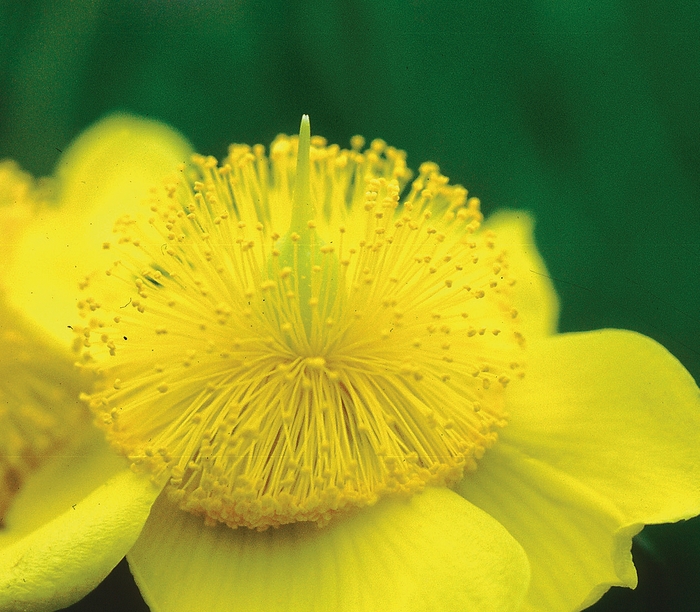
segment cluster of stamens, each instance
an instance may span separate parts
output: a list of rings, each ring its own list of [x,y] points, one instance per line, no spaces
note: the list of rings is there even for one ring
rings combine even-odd
[[[194,156],[194,169],[182,167],[178,179],[153,192],[141,218],[120,218],[115,227],[116,239],[102,246],[119,254],[105,276],[84,279],[79,307],[86,324],[75,329],[79,364],[99,375],[99,391],[84,396],[113,444],[131,459],[134,469],[148,471],[157,482],[167,483],[170,498],[182,508],[205,517],[206,522],[263,529],[295,521],[314,521],[322,525],[343,508],[371,504],[384,494],[415,493],[428,484],[451,484],[471,469],[505,423],[502,392],[511,378],[521,375],[521,337],[516,330],[517,316],[509,301],[507,259],[489,232],[480,232],[479,203],[458,186],[450,186],[435,164],[424,163],[412,185],[403,153],[376,139],[366,151],[358,136],[348,151],[308,136],[308,121],[299,137],[278,136],[266,157],[263,146],[233,145],[221,166],[214,158]]]

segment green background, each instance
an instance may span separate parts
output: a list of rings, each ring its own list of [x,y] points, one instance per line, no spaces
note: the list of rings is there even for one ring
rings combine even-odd
[[[486,213],[502,207],[529,209],[537,219],[536,237],[562,301],[561,331],[617,327],[637,330],[663,343],[700,380],[700,5],[697,1],[637,2],[630,0],[565,1],[561,0],[421,1],[339,0],[246,2],[73,0],[0,3],[0,157],[13,157],[34,174],[49,174],[60,152],[87,124],[116,109],[165,121],[186,134],[200,152],[222,156],[229,141],[269,143],[277,132],[296,132],[301,113],[310,113],[313,132],[344,145],[354,133],[381,138],[408,151],[411,168],[427,158],[437,162],[446,174],[481,198]],[[694,611],[700,599],[700,521],[646,529],[633,548],[641,582],[636,592],[614,589],[592,610]],[[100,588],[72,610],[139,610],[138,596],[123,565]]]

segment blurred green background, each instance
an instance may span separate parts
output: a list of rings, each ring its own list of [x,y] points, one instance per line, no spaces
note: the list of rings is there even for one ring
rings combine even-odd
[[[13,157],[34,174],[49,174],[60,152],[86,126],[112,110],[127,111],[167,122],[188,136],[200,152],[222,156],[229,141],[269,143],[278,132],[296,132],[301,113],[310,113],[313,132],[345,146],[354,133],[381,138],[407,151],[413,169],[426,158],[437,162],[446,174],[481,198],[486,214],[501,207],[530,209],[537,220],[536,237],[562,301],[561,331],[616,327],[637,330],[663,343],[700,380],[700,5],[697,1],[637,2],[630,0],[493,0],[487,1],[269,0],[265,3],[181,0],[135,0],[7,1],[0,1],[0,158]],[[641,584],[635,592],[613,588],[593,611],[697,611],[700,605],[700,520],[682,524],[647,528],[633,547]],[[71,610],[146,610],[123,564],[100,588]]]

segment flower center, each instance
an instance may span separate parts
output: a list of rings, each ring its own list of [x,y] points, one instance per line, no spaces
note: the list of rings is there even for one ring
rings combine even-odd
[[[278,136],[266,157],[263,146],[232,145],[223,166],[211,157],[194,156],[197,178],[193,180],[182,167],[179,180],[153,192],[141,218],[120,218],[115,229],[120,257],[105,276],[86,279],[82,286],[91,293],[78,303],[87,325],[76,329],[80,363],[100,374],[100,391],[84,396],[108,433],[111,442],[168,489],[170,497],[184,509],[205,516],[206,522],[263,529],[295,521],[314,521],[322,525],[343,508],[373,504],[382,494],[412,494],[428,484],[449,484],[458,480],[496,439],[496,429],[504,425],[503,391],[511,376],[520,374],[521,337],[515,329],[517,318],[508,298],[507,260],[491,234],[477,231],[481,220],[478,199],[467,199],[464,188],[449,185],[434,164],[425,163],[402,202],[398,196],[410,177],[404,154],[376,139],[365,152],[358,136],[347,151],[310,136],[306,117],[299,137]]]

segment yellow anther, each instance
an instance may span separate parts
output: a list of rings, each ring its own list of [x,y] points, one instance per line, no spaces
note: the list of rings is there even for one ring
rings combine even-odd
[[[309,357],[306,361],[306,363],[309,367],[319,369],[323,368],[326,364],[326,360],[322,357]]]

